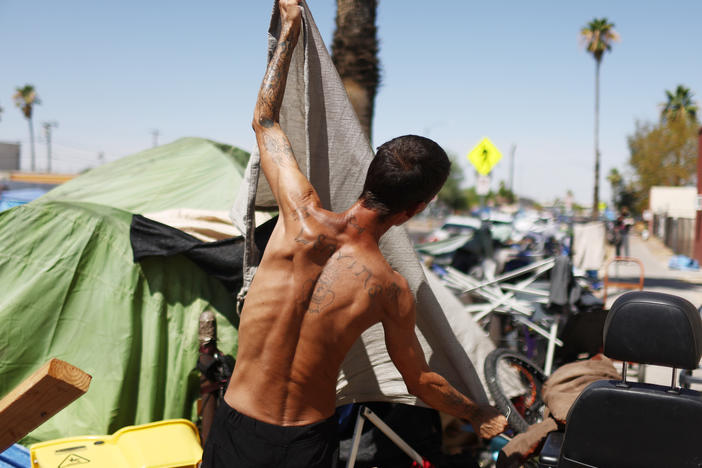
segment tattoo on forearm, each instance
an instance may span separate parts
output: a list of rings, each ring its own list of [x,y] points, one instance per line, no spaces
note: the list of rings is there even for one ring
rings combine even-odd
[[[293,151],[287,139],[284,135],[272,134],[267,133],[263,135],[263,140],[264,146],[274,163],[279,166],[286,166],[291,163],[294,159]]]
[[[278,121],[280,108],[284,94],[287,75],[294,47],[293,43],[297,38],[292,39],[283,39],[279,41],[267,68],[259,94],[256,106],[257,106],[258,120],[261,125],[268,128]]]

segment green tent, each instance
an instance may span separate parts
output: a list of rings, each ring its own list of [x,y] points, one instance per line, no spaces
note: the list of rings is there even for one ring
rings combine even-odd
[[[56,188],[39,199],[43,201],[53,200],[90,202],[118,208],[135,213],[146,213],[178,208],[217,210],[229,210],[237,194],[237,188],[242,181],[249,154],[241,149],[198,138],[182,138],[172,143],[141,152],[98,167]]]
[[[25,443],[70,436],[111,433],[123,426],[179,417],[195,420],[194,402],[198,396],[197,376],[193,371],[198,357],[198,315],[208,307],[216,314],[221,349],[235,354],[238,324],[232,298],[218,280],[211,278],[184,256],[149,258],[134,265],[129,236],[131,213],[180,208],[228,209],[241,181],[248,153],[202,139],[187,138],[124,158],[91,171],[54,190],[34,202],[0,213],[0,324],[0,398],[52,357],[60,358],[93,375],[90,391],[27,436]]]

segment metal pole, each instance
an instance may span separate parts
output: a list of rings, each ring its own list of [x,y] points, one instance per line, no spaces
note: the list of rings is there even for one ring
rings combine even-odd
[[[551,374],[553,364],[553,360],[555,348],[557,338],[558,324],[557,320],[550,326],[550,333],[548,339],[548,343],[545,363],[544,368],[544,372],[547,376]]]
[[[356,420],[352,442],[352,445],[348,461],[346,467],[349,468],[354,468],[355,462],[357,456],[361,438],[362,434],[362,431],[365,419],[360,410]]]
[[[361,410],[361,414],[365,417],[387,436],[391,441],[414,461],[418,463],[420,467],[424,465],[424,458],[411,447],[396,433],[383,421],[369,409],[364,406]]]
[[[54,121],[50,121],[48,122],[43,122],[42,125],[45,132],[45,136],[47,144],[47,172],[52,172],[51,164],[52,154],[52,145],[51,140],[52,128],[58,128],[58,123]]]
[[[513,144],[511,148],[510,161],[510,181],[509,188],[513,195],[514,193],[514,160],[516,149],[516,144]]]
[[[158,129],[155,129],[151,131],[153,138],[153,142],[152,146],[155,147],[159,146],[158,145],[158,138],[160,133]]]

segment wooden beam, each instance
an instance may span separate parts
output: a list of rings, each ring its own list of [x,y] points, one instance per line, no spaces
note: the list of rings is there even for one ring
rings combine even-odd
[[[10,175],[10,180],[12,181],[42,184],[59,185],[78,176],[74,174],[40,173],[13,172]]]
[[[0,453],[18,441],[87,391],[92,377],[80,369],[54,357],[15,388],[0,401]]]

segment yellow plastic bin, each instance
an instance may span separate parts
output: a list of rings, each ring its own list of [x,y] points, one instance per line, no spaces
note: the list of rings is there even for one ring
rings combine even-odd
[[[58,439],[35,444],[30,447],[30,455],[33,468],[67,468],[71,467],[84,468],[94,467],[117,468],[196,468],[201,461],[202,453],[198,431],[194,424],[184,419],[175,419],[122,428],[111,436],[88,436]]]

